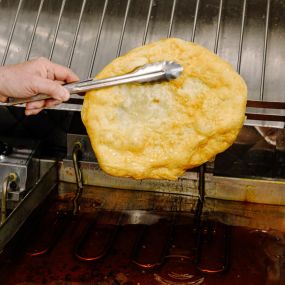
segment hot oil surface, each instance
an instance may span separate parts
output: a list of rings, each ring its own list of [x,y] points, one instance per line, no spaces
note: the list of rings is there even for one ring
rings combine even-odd
[[[191,213],[179,213],[148,212],[146,219],[140,218],[138,224],[135,217],[144,213],[136,212],[100,211],[95,214],[84,213],[74,217],[68,214],[60,214],[53,211],[49,211],[30,221],[30,225],[19,234],[21,238],[13,242],[1,256],[0,280],[2,284],[128,284],[178,284],[259,284],[285,284],[285,234],[279,231],[269,232],[246,227],[230,226],[209,219],[198,222]]]

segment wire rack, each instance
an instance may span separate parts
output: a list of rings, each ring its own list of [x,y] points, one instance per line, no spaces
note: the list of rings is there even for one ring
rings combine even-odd
[[[15,63],[39,56],[44,56],[54,61],[72,68],[82,78],[92,77],[114,58],[137,46],[166,37],[177,37],[199,43],[216,53],[232,64],[245,79],[248,85],[249,92],[248,117],[247,124],[280,127],[284,127],[285,115],[284,104],[285,100],[283,75],[285,71],[285,54],[283,50],[285,46],[285,0],[151,0],[147,1],[137,0],[64,0],[60,1],[48,0],[1,0],[0,5],[0,61],[2,65]],[[80,111],[83,98],[75,94],[70,102],[56,106],[57,109]],[[257,105],[255,101],[265,102],[264,105]],[[275,102],[270,105],[266,102]]]

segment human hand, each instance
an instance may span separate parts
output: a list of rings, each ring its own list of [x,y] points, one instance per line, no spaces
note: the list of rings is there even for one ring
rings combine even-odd
[[[0,67],[0,102],[6,102],[9,97],[18,98],[27,98],[41,93],[49,95],[51,99],[44,100],[27,103],[25,113],[27,115],[35,115],[45,108],[53,106],[69,99],[70,95],[69,93],[61,84],[74,82],[80,80],[69,68],[53,63],[45,58],[38,58],[38,59],[27,61],[23,63],[8,66]]]

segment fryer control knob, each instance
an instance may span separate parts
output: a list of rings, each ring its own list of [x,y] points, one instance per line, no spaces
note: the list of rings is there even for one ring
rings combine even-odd
[[[9,144],[2,141],[0,141],[0,155],[7,156],[12,153],[12,148]]]

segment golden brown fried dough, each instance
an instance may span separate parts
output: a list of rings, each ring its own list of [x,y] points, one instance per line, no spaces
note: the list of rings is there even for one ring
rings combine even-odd
[[[132,177],[138,179],[150,178],[163,179],[175,179],[183,174],[186,169],[192,168],[200,165],[226,149],[233,143],[244,121],[247,95],[247,89],[243,80],[230,65],[210,51],[198,45],[178,39],[173,38],[160,41],[134,49],[125,55],[116,59],[103,69],[96,78],[102,78],[125,74],[142,65],[163,60],[175,61],[184,67],[184,71],[177,79],[167,82],[143,84],[127,84],[89,92],[85,96],[82,112],[82,119],[85,125],[97,158],[102,169],[109,174],[116,176]]]

